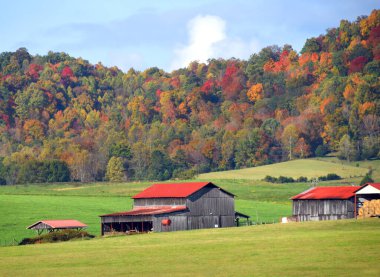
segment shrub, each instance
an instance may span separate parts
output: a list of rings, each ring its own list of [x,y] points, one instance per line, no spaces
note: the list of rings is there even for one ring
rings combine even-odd
[[[325,181],[334,180],[338,180],[343,179],[340,176],[334,173],[330,173],[325,176],[322,176],[318,177],[319,181]]]
[[[326,180],[340,180],[341,178],[340,176],[334,173],[329,173],[328,175],[327,173]]]
[[[279,176],[278,181],[278,183],[292,183],[296,181],[291,177]]]
[[[274,177],[267,175],[263,180],[267,182],[276,183],[277,182],[277,178],[275,177]]]
[[[307,182],[308,180],[308,178],[303,176],[300,176],[297,180],[297,182]]]
[[[301,176],[297,179],[296,180],[292,177],[280,176],[278,178],[271,176],[267,175],[263,180],[264,181],[274,183],[285,183],[304,182],[308,182],[308,178],[303,176]],[[318,179],[321,181],[334,180],[340,180],[341,178],[340,176],[334,173],[330,173],[325,176],[320,176]]]
[[[264,181],[274,183],[292,183],[296,181],[291,177],[279,176],[278,178],[271,176],[267,175],[263,180]]]
[[[92,235],[85,231],[81,231],[66,229],[68,230],[64,230],[53,232],[52,232],[38,236],[31,238],[25,238],[18,244],[21,245],[31,244],[44,243],[50,243],[64,241],[68,241],[74,239],[90,239],[95,237],[96,236]]]

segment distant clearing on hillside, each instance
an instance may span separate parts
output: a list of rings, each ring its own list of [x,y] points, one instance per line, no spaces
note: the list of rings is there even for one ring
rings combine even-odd
[[[367,173],[368,169],[366,168],[352,166],[345,164],[329,162],[311,159],[300,159],[291,161],[275,164],[243,169],[226,171],[214,172],[202,174],[198,175],[198,179],[239,179],[260,180],[264,179],[267,175],[275,177],[283,176],[297,178],[301,176],[312,178],[323,176],[325,176],[330,173],[334,173],[344,178],[359,176],[363,176]]]

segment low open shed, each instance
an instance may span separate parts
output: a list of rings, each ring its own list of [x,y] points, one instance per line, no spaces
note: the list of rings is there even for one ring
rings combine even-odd
[[[364,201],[368,201],[378,199],[380,199],[380,183],[367,183],[361,187],[357,192],[356,190],[356,195],[358,203],[363,203]]]
[[[356,208],[357,214],[361,217],[380,216],[380,183],[367,183],[360,188],[360,189],[356,191],[355,196]]]
[[[68,220],[42,220],[35,223],[27,227],[27,229],[36,230],[38,234],[40,234],[44,231],[50,232],[59,230],[68,229],[73,229],[80,230],[88,227],[87,226],[87,225],[77,220],[74,220],[70,219]]]

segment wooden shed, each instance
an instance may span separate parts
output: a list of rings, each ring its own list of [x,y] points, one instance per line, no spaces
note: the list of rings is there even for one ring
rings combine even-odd
[[[335,187],[315,187],[305,191],[291,198],[293,201],[293,216],[298,221],[309,221],[332,220],[353,218],[356,216],[355,199],[355,192],[362,187],[356,186],[337,186]]]
[[[235,225],[234,195],[226,191],[210,182],[197,182],[195,183],[155,184],[133,197],[134,203],[133,209],[129,211],[109,214],[101,215],[101,231],[102,235],[111,232],[142,232],[153,231],[158,232],[208,228],[231,227]]]

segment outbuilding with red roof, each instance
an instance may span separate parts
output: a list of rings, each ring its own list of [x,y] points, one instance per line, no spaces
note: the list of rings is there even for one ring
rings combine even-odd
[[[58,230],[69,229],[75,229],[79,230],[82,229],[87,228],[87,225],[77,220],[70,219],[66,219],[64,220],[42,220],[35,223],[27,227],[27,229],[36,230],[39,234],[46,230],[47,231],[49,232]]]
[[[293,201],[293,216],[298,221],[309,221],[332,220],[354,218],[356,211],[356,200],[355,193],[362,187],[358,186],[333,186],[329,187],[314,187],[303,192],[291,198]]]
[[[129,211],[101,215],[101,229],[102,235],[114,232],[142,232],[151,231],[160,232],[208,228],[231,227],[235,225],[234,195],[210,182],[195,182],[191,183],[172,183],[154,184],[138,194],[132,197],[134,201],[133,209]],[[242,217],[242,213],[238,213],[238,217]]]

